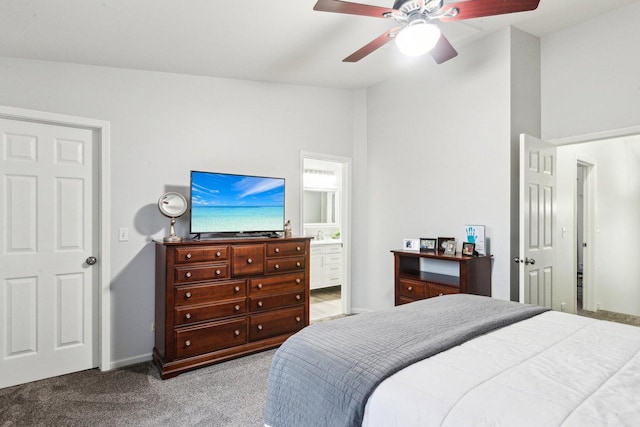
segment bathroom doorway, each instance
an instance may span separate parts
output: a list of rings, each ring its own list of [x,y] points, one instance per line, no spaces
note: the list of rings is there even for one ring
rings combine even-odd
[[[301,201],[302,235],[313,237],[311,241],[310,272],[310,322],[339,317],[350,313],[349,296],[349,279],[350,241],[349,235],[350,215],[350,159],[320,154],[302,152],[301,157]]]

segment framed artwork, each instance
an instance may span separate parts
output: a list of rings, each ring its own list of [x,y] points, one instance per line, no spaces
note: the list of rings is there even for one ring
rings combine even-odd
[[[455,255],[456,249],[456,244],[455,240],[449,240],[445,242],[445,247],[444,254],[452,256]]]
[[[431,252],[435,252],[437,243],[437,239],[435,238],[420,238],[420,251]]]
[[[475,251],[477,251],[479,255],[486,255],[485,250],[485,225],[465,225],[464,233],[466,242],[473,243],[475,244]]]
[[[438,237],[437,240],[437,252],[439,252],[440,253],[445,251],[445,246],[446,242],[451,241],[451,240],[455,241],[455,238],[451,237]]]
[[[414,251],[419,251],[420,247],[420,243],[419,239],[415,238],[417,239],[404,239],[403,242],[403,250]]]
[[[462,246],[462,255],[467,256],[473,256],[475,248],[475,243],[465,242],[464,242]]]

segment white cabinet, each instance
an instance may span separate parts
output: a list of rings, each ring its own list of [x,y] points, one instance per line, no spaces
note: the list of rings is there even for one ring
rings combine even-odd
[[[310,261],[311,265],[310,270],[310,288],[314,289],[342,285],[343,263],[342,243],[312,244]]]

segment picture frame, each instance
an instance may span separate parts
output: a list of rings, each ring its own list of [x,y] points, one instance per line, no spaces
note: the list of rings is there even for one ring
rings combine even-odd
[[[475,251],[480,255],[485,255],[485,225],[465,225],[464,230],[464,241],[475,244]]]
[[[455,241],[455,237],[438,237],[437,240],[437,252],[442,254],[445,250],[445,243],[452,240]]]
[[[475,247],[475,243],[465,242],[463,242],[462,247],[462,255],[465,256],[472,256],[474,255]]]
[[[420,251],[427,252],[435,252],[437,247],[437,239],[435,238],[420,238]]]
[[[450,256],[451,256],[455,255],[456,251],[456,244],[455,240],[449,240],[445,242],[445,247],[444,254]]]
[[[407,239],[403,239],[403,250],[408,251],[419,251],[420,249],[420,240],[416,238],[411,238]]]

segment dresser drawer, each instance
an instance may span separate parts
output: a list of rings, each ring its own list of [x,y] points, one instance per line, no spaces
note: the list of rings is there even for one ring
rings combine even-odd
[[[342,283],[342,266],[338,265],[339,266],[325,266],[324,279],[324,284],[330,286],[337,285]]]
[[[255,312],[268,310],[301,304],[303,304],[305,300],[304,290],[300,292],[260,297],[249,298],[249,302],[250,312]]]
[[[249,322],[249,341],[254,341],[296,332],[303,328],[306,324],[304,311],[304,307],[295,308],[260,314],[251,315]]]
[[[245,281],[227,281],[223,283],[209,283],[194,285],[182,286],[175,288],[175,306],[180,306],[201,304],[219,302],[220,300],[241,298],[246,296],[246,286]]]
[[[402,296],[414,299],[423,299],[427,297],[426,290],[426,284],[423,282],[416,281],[408,279],[402,279],[402,277],[399,281],[399,294]]]
[[[342,254],[342,245],[340,244],[331,244],[324,247],[324,253],[327,254]]]
[[[266,272],[267,274],[271,273],[275,273],[305,270],[305,256],[300,257],[278,258],[267,259]]]
[[[342,253],[332,253],[328,254],[324,254],[324,261],[325,265],[341,265],[342,263]]]
[[[205,262],[225,260],[229,260],[229,248],[226,246],[221,246],[217,247],[194,247],[176,248],[175,253],[175,264],[194,262]]]
[[[279,242],[267,243],[266,256],[269,257],[287,256],[296,255],[303,255],[306,253],[305,248],[305,243],[301,241],[299,242]]]
[[[229,266],[226,262],[219,264],[193,265],[175,266],[175,282],[178,283],[192,282],[217,279],[225,279],[229,278]]]
[[[247,342],[247,322],[245,316],[242,319],[186,328],[175,331],[176,352],[177,358],[183,358],[198,355],[223,349],[243,344]]]
[[[302,292],[306,289],[304,273],[299,273],[295,274],[290,274],[254,279],[249,279],[249,293],[252,298],[268,295],[279,294],[291,292]]]
[[[175,317],[174,322],[176,326],[196,323],[236,315],[247,313],[247,307],[246,298],[238,300],[233,300],[220,303],[201,305],[197,305],[179,306],[175,308]]]
[[[264,256],[265,246],[262,244],[258,245],[254,245],[232,246],[232,250],[233,276],[236,277],[263,274],[264,272]]]
[[[450,294],[455,294],[459,293],[459,288],[455,287],[441,285],[437,284],[429,283],[427,285],[427,297],[433,297]]]

